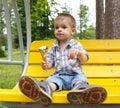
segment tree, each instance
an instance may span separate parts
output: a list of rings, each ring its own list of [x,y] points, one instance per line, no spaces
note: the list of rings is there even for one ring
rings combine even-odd
[[[2,42],[2,39],[1,39],[3,35],[3,28],[2,24],[3,26],[2,14],[2,2],[0,0],[0,49],[2,45],[1,46]]]
[[[53,0],[49,0],[49,3],[48,0],[30,0],[30,5],[31,21],[31,29],[32,37],[32,41],[36,40],[47,39],[52,38],[54,33],[54,26],[53,21],[55,13],[57,13],[57,9],[52,10],[54,6],[58,4]],[[18,9],[20,16],[23,35],[24,46],[26,46],[26,24],[25,13],[24,4],[24,0],[17,0]],[[14,32],[14,41],[17,48],[18,45],[18,38],[17,34],[16,25],[14,21],[13,22],[13,29],[12,29]]]
[[[108,39],[120,39],[120,13],[119,15],[120,11],[120,0],[106,0],[105,5],[106,3],[105,8],[105,38]]]
[[[84,38],[82,39],[96,39],[96,36],[95,31],[96,31],[94,26],[92,25],[90,25],[84,32]]]
[[[81,39],[96,39],[96,35],[95,31],[96,31],[94,26],[92,25],[90,25],[87,29],[83,31],[82,36],[82,37],[79,38]],[[76,33],[74,37],[74,38],[78,39],[79,35],[80,36],[82,35],[80,33]]]
[[[66,5],[66,2],[62,8],[62,13],[70,13],[71,8]]]
[[[89,10],[88,6],[81,4],[80,7],[80,12],[78,14],[80,18],[80,34],[79,39],[82,38],[83,38],[84,34],[83,35],[84,32],[83,31],[87,29],[88,15],[88,10]]]
[[[120,0],[105,0],[105,9],[103,7],[103,0],[96,0],[96,35],[98,39],[102,38],[109,39],[120,39],[120,13],[119,15],[120,11]],[[105,10],[105,12],[103,11]]]
[[[96,38],[99,39],[104,38],[104,24],[105,26],[104,19],[104,5],[103,0],[96,0]]]
[[[6,46],[7,43],[6,36],[4,33],[5,29],[5,25],[4,18],[5,20],[4,15],[4,11],[2,1],[0,1],[0,49],[2,46]]]
[[[51,10],[52,6],[56,5],[56,2],[53,0],[50,1],[52,2],[48,2],[47,0],[38,0],[35,5],[31,4],[31,20],[32,36],[32,40],[44,39],[48,39],[53,37],[54,35],[54,26],[53,22],[54,20],[53,15],[52,15],[54,11]]]

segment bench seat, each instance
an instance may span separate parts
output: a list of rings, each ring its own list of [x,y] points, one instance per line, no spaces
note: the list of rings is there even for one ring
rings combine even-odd
[[[4,91],[2,90],[0,90],[0,97],[1,95],[0,99],[1,97],[0,101],[7,102],[20,102],[21,104],[24,103],[29,103],[33,102],[31,103],[35,102],[31,99],[27,97],[21,93],[18,87],[13,88],[15,89],[4,89]],[[116,104],[120,103],[120,93],[119,89],[120,91],[120,85],[119,88],[117,84],[116,86],[110,85],[105,85],[103,86],[107,89],[108,93],[108,97],[104,103],[105,104]],[[52,100],[53,98],[52,102],[55,104],[67,104],[68,102],[66,96],[66,94],[70,91],[65,90],[64,91],[56,92],[53,93],[53,97]],[[109,81],[104,81],[107,82]],[[111,101],[112,99],[112,103]],[[120,83],[120,80],[119,81]]]

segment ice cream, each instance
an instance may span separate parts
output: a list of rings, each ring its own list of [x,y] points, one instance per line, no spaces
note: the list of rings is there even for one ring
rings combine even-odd
[[[43,60],[46,61],[46,57],[48,49],[48,47],[46,46],[41,46],[39,49]]]

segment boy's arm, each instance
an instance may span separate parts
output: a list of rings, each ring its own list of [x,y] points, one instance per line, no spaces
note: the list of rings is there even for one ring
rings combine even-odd
[[[71,49],[68,54],[68,59],[74,59],[77,55],[78,59],[82,62],[80,63],[84,63],[88,61],[88,57],[87,54],[82,53],[80,50],[76,49]]]
[[[84,55],[81,51],[78,51],[77,57],[80,59],[81,63],[84,63],[88,61],[88,57],[85,53]]]

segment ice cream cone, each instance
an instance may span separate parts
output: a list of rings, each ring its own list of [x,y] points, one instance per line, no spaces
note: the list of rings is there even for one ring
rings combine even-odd
[[[43,61],[46,61],[46,57],[48,49],[48,47],[46,46],[42,46],[39,48]]]

